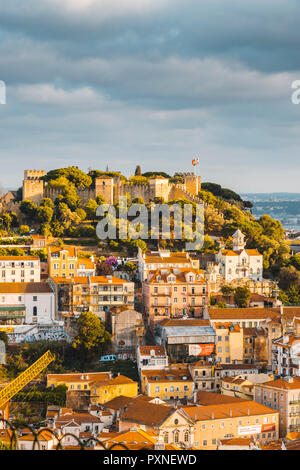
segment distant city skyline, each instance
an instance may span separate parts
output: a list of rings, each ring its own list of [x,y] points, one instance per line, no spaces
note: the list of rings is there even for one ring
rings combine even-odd
[[[299,191],[300,105],[291,104],[292,82],[300,79],[299,47],[300,31],[298,23],[299,3],[292,0],[281,1],[255,0],[244,2],[217,0],[106,0],[45,0],[41,3],[37,0],[12,0],[1,6],[0,31],[0,80],[6,83],[6,104],[0,105],[0,158],[1,164],[0,185],[15,188],[21,185],[24,169],[52,169],[75,165],[86,171],[88,167],[105,170],[106,165],[129,176],[139,163],[144,171],[164,171],[168,173],[192,171],[191,159],[199,158],[199,172],[203,181],[216,182],[239,193],[256,192]]]

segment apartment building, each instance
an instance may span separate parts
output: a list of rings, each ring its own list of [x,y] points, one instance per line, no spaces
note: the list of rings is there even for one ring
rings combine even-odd
[[[142,392],[148,396],[158,398],[164,401],[172,401],[184,399],[192,399],[194,390],[193,381],[188,368],[186,365],[177,365],[175,364],[164,369],[158,370],[141,370],[141,384]]]
[[[111,332],[112,336],[111,341],[114,352],[120,354],[131,354],[134,358],[136,355],[136,349],[142,340],[144,333],[144,327],[142,314],[131,308],[125,305],[113,307],[107,312],[106,323]]]
[[[0,283],[0,323],[7,325],[14,325],[44,323],[52,323],[55,318],[55,294],[48,283],[38,282],[29,283],[21,282],[12,282],[10,283]]]
[[[197,317],[201,317],[205,308],[208,304],[208,287],[202,271],[189,268],[176,268],[165,268],[154,271],[149,271],[147,278],[142,285],[142,294],[145,311],[149,318],[149,323],[155,322],[163,317],[179,317],[185,315],[189,315]]]
[[[156,271],[160,269],[172,269],[176,268],[191,269],[199,270],[199,259],[193,255],[185,252],[171,252],[168,250],[148,251],[144,254],[139,248],[138,253],[138,275],[141,282],[145,281],[148,277],[148,273],[151,271]]]
[[[105,403],[120,395],[131,397],[135,397],[138,393],[138,384],[129,378],[119,374],[114,378],[111,372],[99,372],[93,373],[88,372],[84,373],[56,374],[47,374],[47,386],[55,387],[64,383],[68,388],[68,390],[74,390],[90,393],[90,404],[100,404]]]
[[[106,312],[113,307],[126,306],[131,309],[134,304],[134,283],[112,276],[108,275],[106,276],[70,277],[71,278],[59,277],[53,277],[48,280],[55,291],[57,300],[56,307],[58,318],[65,317],[79,316],[81,312],[90,311],[98,316],[105,322],[106,316]]]
[[[289,432],[300,432],[300,377],[291,377],[287,376],[287,377],[277,379],[266,383],[258,384],[254,385],[254,400],[279,412],[279,431],[281,437],[285,437]]]
[[[243,330],[238,324],[234,324],[231,322],[225,322],[223,323],[216,323],[214,324],[216,332],[216,352],[215,359],[217,363],[232,363],[243,362]]]
[[[203,391],[203,390],[208,391],[216,391],[216,379],[214,373],[214,367],[212,363],[204,360],[199,360],[199,361],[191,363],[188,367],[192,378],[194,383],[194,392]]]
[[[273,372],[278,375],[283,376],[300,376],[300,336],[293,335],[285,335],[273,341],[272,358],[272,364]]]
[[[166,350],[164,346],[152,345],[139,345],[137,348],[137,366],[140,374],[144,370],[160,370],[166,368],[168,365],[168,356]]]
[[[253,387],[254,389],[253,383],[245,379],[240,376],[235,376],[231,377],[226,377],[222,379],[221,384],[221,392],[222,394],[250,400],[254,399],[253,398]]]
[[[39,257],[35,256],[0,256],[0,282],[5,283],[22,282],[26,283],[33,282],[40,282],[41,278],[41,274],[40,261]]]
[[[209,320],[197,319],[190,319],[166,319],[156,324],[155,337],[157,343],[165,346],[169,357],[172,362],[178,362],[185,361],[187,357],[214,361],[216,335],[215,330],[210,324]]]
[[[93,256],[90,258],[85,258],[78,256],[78,251],[76,247],[72,246],[62,246],[64,247],[48,246],[48,253],[49,276],[62,277],[82,277],[95,276],[96,268]]]
[[[194,448],[202,450],[216,450],[218,446],[218,442],[222,440],[241,437],[246,438],[254,438],[264,444],[277,439],[279,435],[279,412],[253,401],[243,401],[245,400],[226,404],[223,403],[205,406],[189,406],[184,408],[184,412],[195,421],[195,427]]]
[[[142,400],[138,400],[127,406],[125,410],[120,416],[118,420],[118,430],[121,432],[134,428],[141,427],[146,431],[156,435],[159,442],[165,445],[174,445],[178,446],[182,449],[188,449],[193,447],[194,439],[194,419],[187,415],[184,409],[174,407],[161,404],[156,404]]]

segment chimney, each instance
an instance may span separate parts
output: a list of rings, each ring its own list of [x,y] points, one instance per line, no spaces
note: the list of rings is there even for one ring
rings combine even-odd
[[[280,308],[280,315],[283,316],[283,305],[281,305]]]
[[[250,409],[248,407],[247,413],[249,417],[250,414]]]
[[[230,417],[232,417],[232,409],[230,407]]]

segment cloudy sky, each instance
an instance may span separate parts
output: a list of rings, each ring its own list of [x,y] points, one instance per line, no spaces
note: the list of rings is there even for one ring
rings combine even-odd
[[[163,170],[172,174],[176,171],[192,171],[191,160],[197,156],[200,161],[199,170],[204,181],[213,181],[240,192],[299,191],[300,106],[291,103],[292,81],[300,79],[300,55],[299,0],[37,0],[0,0],[0,79],[7,84],[7,105],[0,105],[0,153],[1,165],[0,184],[5,187],[18,187],[21,183],[24,169],[51,169],[76,164],[85,171],[89,168],[119,170],[129,176],[140,163],[142,171]]]

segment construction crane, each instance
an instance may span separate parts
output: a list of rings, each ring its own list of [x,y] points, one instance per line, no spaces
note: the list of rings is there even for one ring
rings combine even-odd
[[[2,409],[4,417],[8,412],[8,404],[9,400],[25,387],[25,386],[41,373],[51,362],[55,360],[55,356],[49,350],[35,362],[15,379],[3,388],[0,392],[0,418]]]

